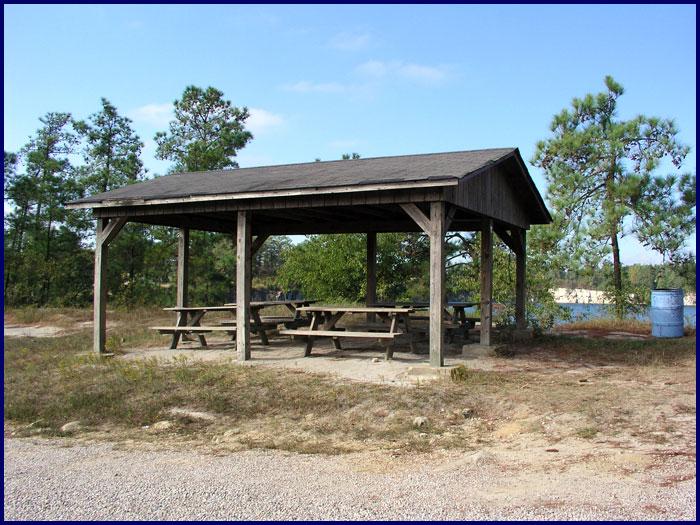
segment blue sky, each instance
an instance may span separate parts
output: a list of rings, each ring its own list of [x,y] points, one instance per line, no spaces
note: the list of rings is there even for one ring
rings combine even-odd
[[[603,76],[611,74],[627,89],[620,106],[621,118],[641,113],[675,118],[682,140],[693,148],[683,169],[695,172],[696,124],[696,6],[123,6],[4,6],[4,148],[16,151],[38,127],[38,117],[48,111],[69,111],[80,119],[96,111],[103,95],[134,121],[134,126],[145,143],[144,160],[152,175],[166,172],[167,164],[154,159],[153,134],[166,128],[172,104],[187,85],[216,86],[236,105],[251,107],[250,127],[256,138],[238,157],[241,166],[338,159],[343,152],[359,152],[363,157],[511,146],[519,147],[526,161],[531,158],[536,141],[546,137],[551,116],[567,105],[572,97],[603,90]],[[657,257],[629,239],[623,240],[623,262],[658,261]],[[546,186],[540,172],[530,166],[532,175],[543,194]]]

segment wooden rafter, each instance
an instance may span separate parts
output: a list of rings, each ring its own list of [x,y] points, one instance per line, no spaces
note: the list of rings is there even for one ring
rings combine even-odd
[[[405,204],[400,204],[401,207],[425,233],[430,234],[432,229],[431,222],[429,218],[420,210],[416,204],[412,203],[407,203]]]

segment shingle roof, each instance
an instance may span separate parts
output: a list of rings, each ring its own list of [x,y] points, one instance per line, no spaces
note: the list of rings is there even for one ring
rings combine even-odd
[[[495,163],[515,152],[516,148],[501,148],[469,151],[425,154],[292,164],[200,172],[178,173],[160,177],[80,199],[69,204],[88,204],[108,201],[151,200],[237,194],[255,192],[272,192],[290,190],[314,190],[321,192],[340,187],[385,184],[422,183],[455,180]]]

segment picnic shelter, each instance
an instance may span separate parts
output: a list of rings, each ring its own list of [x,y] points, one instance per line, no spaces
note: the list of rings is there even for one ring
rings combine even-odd
[[[526,327],[526,233],[532,224],[548,224],[552,220],[517,148],[492,149],[318,162],[171,174],[90,196],[68,203],[67,208],[90,208],[96,220],[94,289],[94,352],[105,352],[107,295],[105,273],[108,262],[108,246],[128,221],[179,228],[177,275],[177,307],[187,305],[189,231],[198,230],[236,235],[236,348],[239,360],[250,359],[252,257],[270,235],[365,233],[367,240],[367,305],[376,304],[376,234],[383,232],[424,232],[430,240],[429,355],[431,366],[444,366],[445,238],[447,231],[480,232],[480,343],[491,345],[493,244],[494,232],[516,254],[515,313],[517,328]]]

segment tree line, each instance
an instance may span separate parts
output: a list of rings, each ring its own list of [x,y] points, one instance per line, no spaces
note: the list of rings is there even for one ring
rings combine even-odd
[[[550,137],[538,143],[532,163],[543,169],[548,183],[547,198],[555,220],[554,226],[534,226],[528,234],[528,289],[530,322],[545,327],[566,313],[554,303],[549,290],[561,282],[590,282],[593,288],[606,288],[620,318],[647,299],[651,287],[694,284],[695,257],[684,249],[684,242],[695,230],[695,174],[677,173],[690,149],[679,141],[673,120],[641,116],[621,121],[617,116],[617,103],[624,90],[608,76],[602,93],[578,98],[553,118]],[[4,300],[8,305],[81,306],[91,303],[94,221],[84,210],[65,210],[64,203],[87,195],[106,191],[150,177],[143,165],[143,144],[128,119],[104,98],[96,112],[80,121],[68,113],[48,113],[39,119],[41,125],[18,152],[5,152],[5,249]],[[285,236],[269,238],[255,257],[254,287],[267,290],[295,290],[318,299],[353,302],[365,299],[365,244],[363,235],[313,235],[296,244]],[[234,106],[218,89],[189,86],[174,104],[174,115],[166,130],[155,134],[156,158],[171,162],[169,172],[237,169],[236,154],[254,138],[246,126],[248,108]],[[108,284],[112,304],[127,306],[172,304],[175,296],[176,232],[170,228],[129,223],[111,245]],[[388,300],[424,300],[428,295],[428,240],[422,234],[379,234],[378,239],[378,297]],[[192,231],[190,300],[192,304],[216,304],[231,299],[235,270],[235,240],[229,235]],[[447,238],[447,285],[450,298],[478,297],[479,234],[453,232]],[[515,278],[514,257],[503,243],[497,242],[494,253],[494,294],[506,313],[512,308]],[[647,270],[621,265],[619,240],[628,234],[662,255],[665,264]],[[343,154],[342,159],[358,159],[359,153]],[[662,167],[674,172],[659,175]]]

